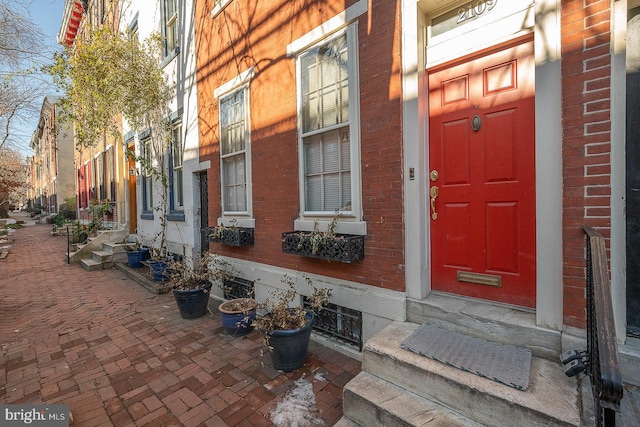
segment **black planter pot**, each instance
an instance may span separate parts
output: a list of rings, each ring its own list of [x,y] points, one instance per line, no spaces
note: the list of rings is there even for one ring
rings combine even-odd
[[[275,330],[269,337],[269,345],[271,349],[270,353],[274,368],[286,372],[291,372],[303,366],[305,362],[312,328],[315,318],[314,313],[309,311],[305,316],[308,320],[307,324],[303,328],[290,330]]]
[[[227,333],[232,336],[241,336],[246,335],[255,329],[252,324],[256,317],[256,309],[257,303],[255,300],[248,298],[240,298],[238,299],[233,299],[222,303],[218,308],[220,312],[222,324]],[[246,300],[248,305],[254,307],[247,310],[233,310],[233,304]]]
[[[183,290],[174,288],[173,293],[182,318],[187,319],[191,319],[201,317],[206,313],[210,294],[211,285],[210,283],[200,288],[196,289]]]

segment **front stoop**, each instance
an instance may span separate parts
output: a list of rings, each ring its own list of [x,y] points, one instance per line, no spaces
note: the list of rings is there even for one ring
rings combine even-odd
[[[578,389],[576,380],[565,376],[560,363],[537,357],[533,358],[529,388],[523,392],[419,355],[401,348],[401,343],[418,328],[419,324],[394,322],[366,343],[363,352],[362,373],[344,387],[344,417],[361,426],[388,425],[416,426],[425,424],[430,420],[438,425],[481,426],[581,426],[578,402]]]
[[[127,258],[123,243],[103,242],[100,249],[90,251],[91,258],[83,258],[80,260],[80,264],[86,271],[93,271],[103,269],[113,268],[116,262],[126,262]]]
[[[354,379],[345,386],[343,394],[343,406],[349,406],[351,415],[355,417],[360,425],[367,426],[383,425],[388,426],[422,426],[427,425],[431,427],[480,427],[481,425],[434,402],[392,384],[366,372],[360,372]]]
[[[553,361],[558,361],[563,348],[561,332],[536,326],[536,316],[533,311],[479,300],[441,294],[432,292],[423,300],[407,299],[407,321],[419,324],[430,324],[445,329],[488,341],[530,349],[534,356],[543,357]]]

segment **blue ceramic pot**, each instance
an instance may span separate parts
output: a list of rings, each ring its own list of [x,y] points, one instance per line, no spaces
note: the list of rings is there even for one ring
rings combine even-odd
[[[220,312],[222,324],[227,333],[232,336],[242,336],[251,332],[254,328],[252,324],[256,317],[256,309],[257,303],[255,300],[248,298],[240,298],[238,299],[233,299],[222,303],[218,308]],[[245,307],[244,310],[234,308],[239,302]]]

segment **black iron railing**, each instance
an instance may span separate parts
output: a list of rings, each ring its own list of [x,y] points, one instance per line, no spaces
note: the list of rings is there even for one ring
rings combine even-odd
[[[317,314],[313,329],[316,332],[356,348],[361,352],[363,343],[362,334],[362,313],[359,311],[329,303]],[[306,296],[303,301],[303,306],[308,308],[312,307],[309,300]]]
[[[594,399],[597,426],[611,427],[615,425],[615,413],[619,412],[620,402],[623,396],[623,388],[619,365],[611,295],[611,286],[609,276],[605,240],[603,236],[592,228],[585,225],[584,230],[587,236],[587,266],[586,276],[587,310],[587,359],[586,370],[590,377]]]

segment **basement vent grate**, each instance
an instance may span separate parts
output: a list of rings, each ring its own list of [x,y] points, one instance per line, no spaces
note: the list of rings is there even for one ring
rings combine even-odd
[[[329,338],[356,348],[360,351],[362,350],[362,312],[334,304],[327,304],[320,312],[313,327],[314,331]],[[309,307],[309,301],[307,297],[304,298],[304,306]]]
[[[254,293],[255,287],[254,282],[249,280],[238,277],[234,277],[233,279],[228,279],[224,280],[224,298],[229,300],[239,298],[254,298]]]

